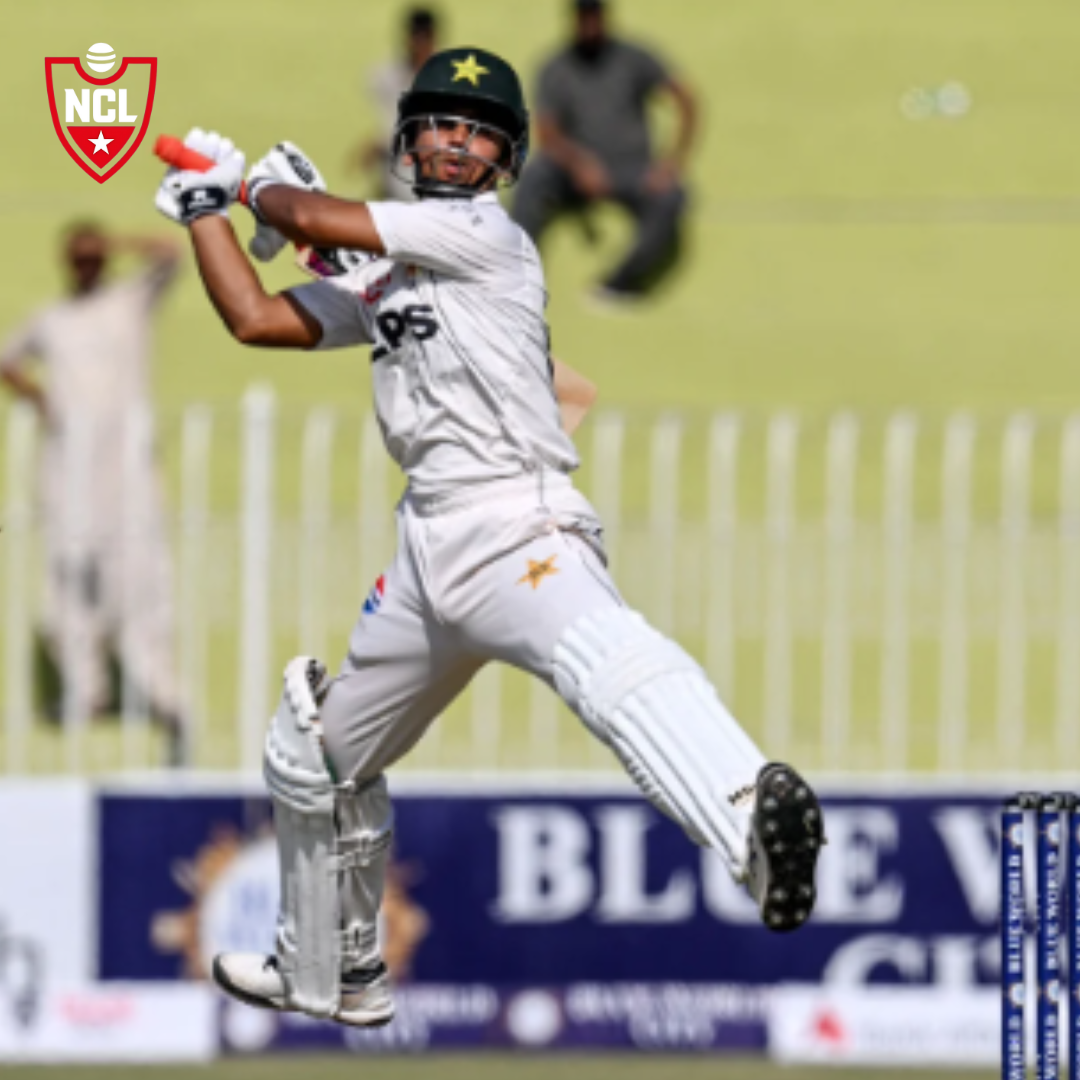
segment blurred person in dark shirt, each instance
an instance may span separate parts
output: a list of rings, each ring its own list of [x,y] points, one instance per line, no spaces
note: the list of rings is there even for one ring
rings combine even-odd
[[[373,69],[368,76],[367,91],[379,123],[379,130],[360,147],[358,161],[361,169],[377,178],[379,198],[413,201],[415,197],[411,187],[391,172],[389,149],[397,119],[399,98],[410,88],[416,73],[436,50],[439,33],[439,21],[437,13],[429,7],[415,7],[407,10],[403,23],[404,48],[399,56]]]
[[[600,201],[613,201],[633,214],[637,233],[628,253],[601,284],[597,295],[612,300],[635,299],[650,290],[677,264],[680,227],[687,200],[683,177],[696,126],[697,109],[694,95],[652,52],[610,34],[605,0],[574,0],[574,39],[551,58],[541,70],[536,98],[539,152],[525,172],[513,203],[513,217],[537,243],[555,217]],[[674,102],[678,124],[670,152],[658,156],[651,140],[646,110],[656,92]]]

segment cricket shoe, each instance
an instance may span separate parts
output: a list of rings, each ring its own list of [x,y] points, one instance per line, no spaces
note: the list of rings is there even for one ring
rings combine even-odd
[[[241,1001],[254,1007],[284,1011],[300,1011],[287,1003],[287,990],[276,956],[250,953],[223,953],[214,958],[212,969],[213,979],[221,989]],[[386,1025],[394,1018],[394,1008],[386,965],[382,963],[373,968],[349,972],[342,976],[339,1007],[332,1018],[343,1024],[360,1027],[376,1027]]]
[[[825,842],[821,806],[811,788],[792,767],[771,762],[762,768],[757,778],[755,806],[751,817],[746,874],[747,889],[758,905],[764,925],[776,932],[789,932],[803,925],[809,917],[816,899],[815,868],[820,849]]]

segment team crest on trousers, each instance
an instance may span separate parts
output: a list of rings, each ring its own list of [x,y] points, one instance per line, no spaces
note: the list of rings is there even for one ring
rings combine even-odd
[[[115,51],[105,42],[90,45],[84,57],[49,57],[45,58],[46,86],[54,128],[67,153],[86,173],[100,184],[110,178],[132,157],[147,131],[154,99],[157,59],[150,57],[126,57],[118,63]]]

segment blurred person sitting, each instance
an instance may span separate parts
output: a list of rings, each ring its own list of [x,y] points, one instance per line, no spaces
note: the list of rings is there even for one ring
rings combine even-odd
[[[416,7],[407,11],[404,21],[404,47],[402,56],[377,67],[370,74],[368,92],[379,120],[379,131],[361,145],[358,162],[364,171],[378,177],[378,198],[412,202],[415,197],[411,186],[393,173],[389,149],[397,120],[399,99],[411,86],[416,73],[437,49],[438,19],[436,12],[426,7]]]
[[[687,201],[682,177],[696,128],[697,107],[693,94],[652,52],[610,34],[605,0],[574,0],[575,31],[573,41],[553,56],[541,69],[537,93],[537,129],[540,151],[522,176],[511,214],[537,244],[548,224],[563,212],[585,209],[591,202],[610,201],[623,206],[636,220],[636,236],[629,251],[596,292],[599,298],[614,300],[636,299],[652,289],[677,264],[681,221]],[[645,110],[657,90],[672,100],[677,110],[678,126],[671,152],[659,158],[654,152]]]
[[[93,223],[76,223],[63,233],[62,256],[68,278],[68,295],[41,308],[9,337],[0,352],[0,377],[13,393],[37,409],[45,433],[39,481],[48,574],[43,628],[45,648],[62,681],[62,703],[47,703],[47,711],[72,724],[116,709],[109,674],[109,645],[113,648],[147,712],[165,731],[169,764],[180,764],[184,755],[184,724],[173,664],[173,590],[162,494],[154,458],[149,374],[151,317],[176,274],[180,248],[170,240],[109,234]],[[110,280],[106,273],[113,255],[134,253],[147,264],[139,272]],[[28,370],[33,360],[42,362],[47,380],[40,383]]]

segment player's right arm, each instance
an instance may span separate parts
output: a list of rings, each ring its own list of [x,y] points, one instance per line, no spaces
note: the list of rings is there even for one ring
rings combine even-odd
[[[324,335],[322,324],[287,293],[269,295],[239,244],[227,215],[229,205],[238,198],[244,177],[245,157],[228,139],[193,128],[183,145],[214,164],[206,172],[170,168],[159,189],[154,203],[169,218],[188,227],[201,278],[211,300],[232,336],[244,344],[288,348],[312,348],[319,345]]]
[[[248,258],[240,247],[230,222],[224,216],[208,215],[191,223],[190,234],[199,271],[208,295],[230,334],[244,345],[303,349],[318,347],[323,335],[322,324],[288,293],[268,294]]]

